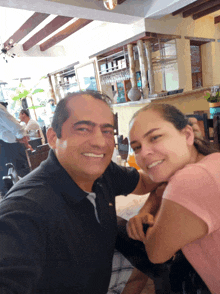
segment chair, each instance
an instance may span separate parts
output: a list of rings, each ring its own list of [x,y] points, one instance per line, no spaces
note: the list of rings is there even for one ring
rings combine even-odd
[[[12,163],[8,163],[5,165],[8,169],[8,171],[7,175],[2,177],[2,179],[4,183],[4,194],[6,194],[10,189],[19,179],[19,177],[15,168],[13,164]]]
[[[206,137],[206,128],[204,120],[205,116],[204,118],[204,114],[190,114],[185,116],[188,118],[193,117],[197,119],[198,123],[198,125],[202,133],[203,137]],[[208,115],[206,114],[205,114],[206,116]]]
[[[45,139],[45,143],[48,143],[46,133],[47,131],[46,126],[44,126],[40,129],[42,129],[42,133],[43,133]]]
[[[128,139],[127,137],[123,139],[123,135],[119,136],[118,137],[118,149],[119,155],[120,155],[122,159],[127,160],[127,158],[129,150],[129,146]]]
[[[118,113],[115,113],[114,116],[114,137],[115,135],[118,140],[119,131],[118,130]],[[115,145],[118,145],[118,142],[116,142]]]
[[[204,138],[209,141],[213,142],[215,147],[219,149],[220,145],[220,116],[218,115],[214,115],[213,119],[208,118],[207,112],[202,114],[194,114],[186,115],[186,117],[194,117],[198,120],[198,124],[202,132]]]
[[[40,136],[39,138],[33,139],[28,141],[28,142],[34,150],[35,148],[36,150],[37,146],[42,145],[42,141]]]
[[[32,151],[30,149],[26,150],[26,154],[28,162],[31,171],[32,170],[33,170],[40,165],[41,162],[47,159],[48,155],[50,149],[49,144],[45,144],[43,145],[37,146],[36,150]]]

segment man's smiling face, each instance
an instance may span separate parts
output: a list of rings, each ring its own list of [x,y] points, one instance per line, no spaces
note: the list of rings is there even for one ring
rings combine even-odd
[[[61,137],[60,139],[55,136],[53,145],[50,143],[51,147],[55,150],[56,155],[60,163],[65,169],[76,183],[80,186],[80,183],[87,182],[94,182],[97,178],[101,176],[111,161],[115,143],[114,142],[113,114],[107,104],[100,100],[96,99],[89,95],[82,95],[69,101],[67,105],[70,115],[68,119],[63,123]]]

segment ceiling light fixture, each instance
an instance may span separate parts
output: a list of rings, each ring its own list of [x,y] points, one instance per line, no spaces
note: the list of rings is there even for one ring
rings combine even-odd
[[[103,0],[104,7],[109,10],[112,10],[117,6],[118,2],[117,0]]]
[[[14,53],[10,54],[8,51],[13,48],[13,47],[17,45],[11,38],[7,46],[5,46],[5,48],[3,43],[1,44],[0,55],[3,54],[5,55],[3,55],[3,59],[4,59],[7,64],[8,62],[7,56],[8,57],[14,58],[17,55]]]

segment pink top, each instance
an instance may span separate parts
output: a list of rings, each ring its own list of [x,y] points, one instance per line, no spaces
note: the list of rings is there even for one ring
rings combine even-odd
[[[203,220],[208,225],[208,233],[205,237],[188,244],[181,249],[188,260],[199,274],[212,293],[220,293],[220,153],[213,153],[203,158],[202,160],[195,164],[189,164],[177,172],[175,174],[170,180],[168,185],[164,193],[163,198],[171,200],[185,207]]]

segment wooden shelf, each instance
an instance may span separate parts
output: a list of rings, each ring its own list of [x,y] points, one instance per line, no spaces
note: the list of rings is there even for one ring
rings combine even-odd
[[[102,73],[100,70],[99,73],[100,77],[101,76],[109,74],[120,71],[127,69],[129,68],[127,66],[122,68],[118,68],[118,66],[113,68],[112,69],[110,72]]]

